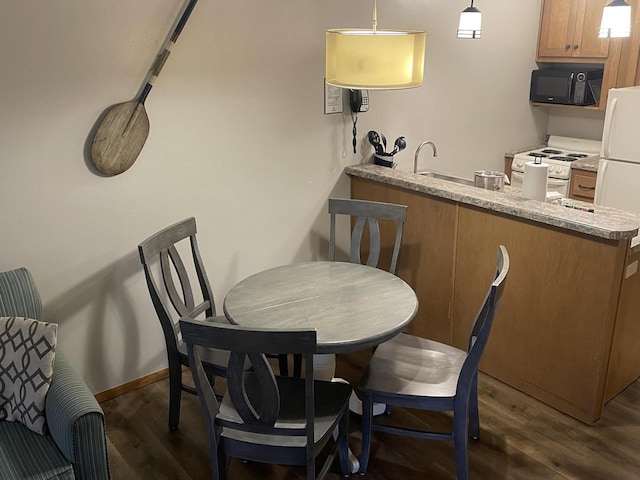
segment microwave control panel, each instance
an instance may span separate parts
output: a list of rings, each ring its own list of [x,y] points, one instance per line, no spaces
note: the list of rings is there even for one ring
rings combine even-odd
[[[575,86],[573,103],[578,104],[585,104],[585,97],[587,84],[586,80],[587,76],[584,72],[578,72],[575,77]]]

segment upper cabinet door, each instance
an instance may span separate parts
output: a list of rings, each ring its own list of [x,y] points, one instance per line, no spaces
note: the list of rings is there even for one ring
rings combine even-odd
[[[538,57],[583,58],[606,58],[609,50],[609,39],[599,39],[598,34],[603,8],[610,0],[544,0],[541,19],[538,47]]]
[[[543,3],[540,28],[539,30],[538,57],[564,57],[572,55],[573,40],[575,33],[578,0],[545,0]]]
[[[576,32],[574,48],[574,55],[579,57],[604,58],[608,57],[609,45],[609,38],[600,39],[598,36],[602,17],[603,9],[611,0],[580,0],[576,26]]]

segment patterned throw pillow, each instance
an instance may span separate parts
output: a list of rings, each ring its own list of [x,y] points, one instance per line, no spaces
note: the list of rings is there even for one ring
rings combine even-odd
[[[27,318],[13,317],[0,317],[0,420],[20,422],[34,432],[43,435],[48,432],[45,416],[45,397],[51,383],[57,336],[57,324],[42,322]]]

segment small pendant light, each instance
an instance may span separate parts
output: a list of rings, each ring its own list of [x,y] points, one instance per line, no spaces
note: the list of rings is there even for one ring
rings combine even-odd
[[[471,5],[461,12],[458,30],[457,31],[457,38],[470,39],[481,39],[481,13],[478,9],[474,7],[473,2],[475,0],[471,0]]]
[[[604,9],[598,36],[600,38],[612,38],[629,37],[631,28],[631,7],[627,4],[625,0],[612,0]]]

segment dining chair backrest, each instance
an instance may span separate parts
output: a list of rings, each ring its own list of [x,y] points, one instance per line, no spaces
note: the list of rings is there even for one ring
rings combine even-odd
[[[180,322],[183,336],[190,358],[197,359],[191,366],[197,391],[206,404],[205,414],[209,415],[208,422],[212,426],[219,409],[218,403],[202,364],[201,348],[214,348],[230,352],[229,363],[227,367],[227,389],[235,407],[248,429],[266,429],[273,427],[278,416],[280,402],[277,381],[266,355],[287,353],[304,355],[306,361],[312,361],[312,356],[316,348],[316,330],[293,330],[250,329],[235,325],[217,324],[184,318]],[[256,375],[261,393],[252,392],[250,396],[245,389],[244,376],[247,372],[246,363],[247,358],[251,362],[252,374]],[[305,375],[308,391],[305,399],[308,419],[313,419],[313,368]],[[292,431],[297,435],[307,435],[307,430],[304,425]],[[311,438],[313,440],[313,420],[310,424]],[[253,404],[257,398],[261,404]],[[291,434],[292,430],[287,428],[287,433]]]
[[[139,244],[138,248],[152,302],[163,329],[168,352],[175,352],[179,338],[179,317],[196,318],[204,313],[208,318],[216,315],[214,299],[212,291],[198,247],[196,236],[197,231],[195,218],[191,217],[164,228]],[[182,242],[187,243],[190,250],[202,301],[196,302],[190,276],[177,247]],[[161,283],[154,275],[152,262],[159,259]],[[165,301],[168,297],[170,305]]]
[[[468,342],[467,351],[467,357],[463,366],[458,382],[459,385],[469,383],[477,370],[479,362],[489,337],[494,317],[502,297],[509,269],[509,256],[505,246],[499,245],[494,279],[487,293],[484,301],[473,323]]]
[[[330,229],[329,260],[335,260],[336,238],[336,215],[342,214],[351,216],[354,220],[350,238],[349,261],[353,263],[362,263],[361,256],[361,249],[366,225],[368,226],[369,244],[369,251],[366,265],[378,267],[382,245],[380,230],[380,220],[387,220],[396,222],[395,238],[388,271],[396,275],[399,254],[402,241],[404,226],[407,215],[407,206],[381,202],[350,199],[329,199]]]

